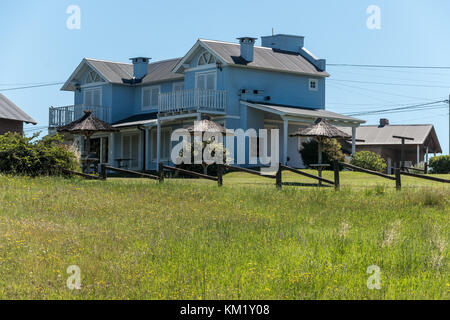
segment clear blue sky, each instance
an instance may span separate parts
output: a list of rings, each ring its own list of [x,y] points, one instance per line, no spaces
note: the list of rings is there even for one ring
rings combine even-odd
[[[126,62],[132,56],[150,56],[154,61],[183,56],[199,38],[233,41],[239,36],[249,35],[254,36],[269,35],[274,27],[276,33],[305,35],[305,47],[329,63],[404,65],[450,66],[450,0],[413,0],[283,1],[233,1],[147,1],[89,1],[79,0],[27,1],[1,1],[0,7],[0,91],[38,121],[40,127],[48,124],[48,106],[73,105],[73,94],[59,91],[60,86],[11,91],[1,90],[28,84],[65,81],[84,57]],[[422,70],[349,68],[329,66],[328,70],[332,76],[327,82],[327,109],[342,113],[391,108],[398,106],[447,99],[450,93],[450,70]],[[444,152],[448,154],[448,108],[385,115],[394,123],[431,123],[435,125]],[[71,4],[81,7],[81,30],[70,30],[66,28],[67,8]],[[381,10],[381,30],[369,30],[366,26],[367,15],[366,10],[369,5],[378,5]],[[412,84],[420,86],[401,86],[361,83],[370,82]],[[360,117],[375,125],[380,115]],[[341,80],[360,81],[355,83]]]

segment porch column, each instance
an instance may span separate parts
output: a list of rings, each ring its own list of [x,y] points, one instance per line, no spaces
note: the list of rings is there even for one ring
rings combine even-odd
[[[146,127],[148,128],[145,128],[145,144],[146,142],[145,151],[145,160],[146,162],[145,167],[148,171],[150,168],[151,163],[150,158],[150,128]]]
[[[356,127],[352,127],[352,154],[353,156],[356,152]]]
[[[157,162],[157,170],[159,170],[160,157],[161,143],[161,121],[162,120],[158,119],[157,124],[157,158],[156,156]]]
[[[420,145],[417,145],[417,164],[416,162],[417,166],[420,162]]]
[[[429,159],[429,147],[427,146],[426,148],[425,161],[428,165]]]
[[[109,156],[108,154],[109,160],[109,164],[112,166],[114,166],[114,159],[115,155],[114,144],[114,133],[110,133],[109,136]]]
[[[283,125],[283,154],[282,163],[285,165],[287,165],[287,160],[288,142],[288,120],[284,119]]]

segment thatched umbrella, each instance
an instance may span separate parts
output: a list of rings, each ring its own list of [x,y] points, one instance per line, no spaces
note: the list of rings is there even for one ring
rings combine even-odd
[[[322,164],[322,149],[323,139],[328,138],[337,138],[350,139],[351,136],[337,128],[321,118],[317,118],[314,124],[304,129],[298,131],[290,135],[292,137],[299,136],[308,137],[312,137],[316,139],[318,143],[318,164]]]
[[[86,109],[84,116],[64,126],[57,129],[58,132],[65,132],[73,134],[80,134],[86,136],[86,148],[89,153],[90,145],[90,138],[94,133],[101,132],[114,132],[118,130],[106,122],[99,119],[94,116],[92,111]]]
[[[219,124],[215,122],[210,120],[210,118],[205,116],[202,120],[198,121],[195,121],[193,126],[188,127],[187,130],[192,134],[196,132],[218,132],[224,134],[226,134],[226,128]]]

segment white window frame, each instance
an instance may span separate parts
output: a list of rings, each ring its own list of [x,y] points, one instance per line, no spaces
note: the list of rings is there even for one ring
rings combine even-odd
[[[85,79],[84,84],[87,85],[97,84],[105,82],[105,81],[101,75],[95,71],[94,70],[90,70],[87,74]],[[100,79],[100,81],[92,82],[87,82],[89,76],[91,75],[93,74]]]
[[[180,82],[174,82],[172,85],[172,91],[174,92],[179,90],[176,90],[177,87],[180,87],[182,92],[183,89],[184,91],[184,82],[182,81]]]
[[[141,94],[141,110],[144,111],[155,109],[159,108],[158,107],[158,103],[155,105],[148,106],[144,106],[144,91],[149,90],[151,91],[152,89],[157,88],[158,90],[158,95],[161,94],[161,86],[159,85],[152,85],[154,86],[150,86],[142,87]],[[159,97],[158,98],[159,100]]]
[[[210,52],[206,50],[200,54],[198,59],[197,60],[197,66],[203,66],[207,65],[208,66],[215,65],[217,62],[217,60],[215,56]],[[212,57],[213,61],[214,62],[210,63],[200,64],[200,59],[206,55],[208,54],[209,56],[209,61]]]
[[[212,90],[217,90],[217,71],[215,70],[208,70],[210,71],[198,72],[196,73],[195,78],[195,88],[198,89],[198,80],[199,76],[204,75],[210,74],[214,74],[214,89]]]
[[[157,160],[157,130],[156,128],[153,130],[151,130],[150,138],[151,142],[150,148],[151,152],[151,162],[156,162]],[[172,128],[170,127],[163,127],[165,128],[161,128],[161,138],[162,138],[163,134],[163,132],[168,132],[169,134],[169,138],[170,150],[168,155],[166,158],[163,154],[162,146],[165,142],[161,139],[161,147],[160,161],[167,161],[171,160],[172,142],[170,138],[171,138],[172,132]],[[155,137],[156,143],[156,145],[152,145]]]
[[[141,168],[142,154],[142,147],[141,149],[142,138],[140,132],[124,132],[121,136],[121,158],[124,158],[124,138],[127,137],[138,136],[138,162],[136,167],[132,167],[132,161],[129,162],[129,166],[128,169],[137,169]],[[132,146],[130,143],[130,156],[131,158],[132,150]],[[132,139],[129,140],[132,141]]]
[[[308,85],[309,91],[317,91],[319,90],[318,85],[319,87],[319,81],[320,80],[311,78],[310,80],[309,78]],[[315,83],[315,87],[314,88],[310,85],[313,83]]]
[[[90,92],[96,91],[100,91],[100,98],[99,107],[102,106],[103,106],[102,99],[102,91],[103,91],[101,86],[94,86],[96,87],[91,87],[83,88],[83,105],[89,107],[95,105],[90,104],[86,104],[86,92],[92,91]]]

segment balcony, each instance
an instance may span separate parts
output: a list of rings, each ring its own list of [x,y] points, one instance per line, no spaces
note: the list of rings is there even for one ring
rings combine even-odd
[[[109,107],[77,105],[71,105],[73,106],[55,107],[50,107],[49,112],[49,128],[57,128],[68,124],[82,117],[85,110],[92,110],[94,115],[99,119],[109,123],[111,122],[111,111]]]
[[[166,113],[202,112],[209,113],[225,113],[226,109],[226,91],[199,89],[193,89],[189,90],[183,90],[159,94],[158,110],[159,114]]]

